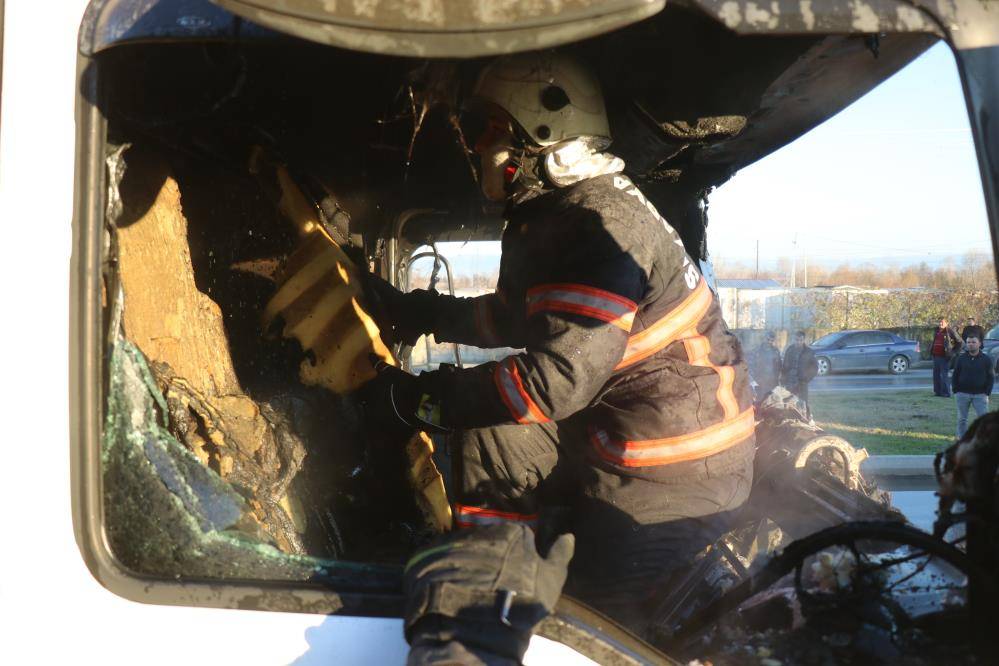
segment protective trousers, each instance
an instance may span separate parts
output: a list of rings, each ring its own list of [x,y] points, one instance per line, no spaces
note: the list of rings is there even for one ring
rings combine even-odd
[[[524,522],[536,530],[541,551],[561,532],[574,532],[577,544],[566,592],[624,624],[640,635],[648,634],[650,615],[666,592],[670,577],[691,565],[697,555],[731,528],[734,511],[748,498],[752,474],[731,473],[686,480],[681,477],[665,483],[623,476],[601,467],[584,457],[585,431],[569,422],[525,425],[507,425],[457,432],[453,443],[461,447],[460,468],[454,471],[459,488],[456,516],[457,526],[465,528],[505,521]]]

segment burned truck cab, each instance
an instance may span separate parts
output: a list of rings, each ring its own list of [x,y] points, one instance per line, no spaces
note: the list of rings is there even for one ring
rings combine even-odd
[[[367,431],[354,391],[370,377],[371,354],[413,367],[413,350],[385,344],[363,306],[359,276],[372,271],[405,290],[415,284],[414,263],[433,260],[432,282],[441,292],[456,287],[444,243],[498,241],[504,229],[503,209],[484,201],[462,102],[488,56],[559,47],[589,63],[599,75],[607,102],[614,151],[630,177],[678,233],[687,252],[710,277],[712,255],[708,195],[739,170],[793,141],[864,95],[943,38],[955,46],[970,107],[993,232],[996,226],[996,145],[985,140],[996,98],[996,19],[978,2],[957,2],[946,14],[906,3],[777,3],[624,1],[555,3],[373,3],[109,0],[92,2],[81,28],[77,112],[77,198],[74,225],[74,522],[87,564],[104,585],[128,598],[163,603],[398,617],[401,567],[413,550],[451,525],[448,491],[453,460],[445,440],[419,435],[395,448]],[[662,646],[685,653],[703,636],[706,610],[726,605],[723,592],[762,570],[753,560],[811,532],[858,518],[901,521],[874,486],[858,477],[859,453],[843,440],[801,429],[777,435],[757,456],[757,475],[794,477],[810,511],[747,516],[745,528],[698,563],[688,578],[663,593],[657,616]],[[541,630],[598,660],[664,661],[666,656],[568,597]],[[783,490],[768,481],[757,493],[780,505]],[[787,575],[788,562],[775,560],[764,576]],[[446,362],[463,363],[456,346],[444,350]],[[945,564],[960,569],[965,561],[948,553]],[[768,550],[757,545],[778,533]]]

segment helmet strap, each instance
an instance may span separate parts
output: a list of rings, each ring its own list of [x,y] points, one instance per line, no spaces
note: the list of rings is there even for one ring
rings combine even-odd
[[[516,202],[543,192],[552,188],[545,177],[543,164],[544,160],[543,154],[534,152],[524,146],[520,146],[514,154],[509,165],[505,168],[504,179],[508,196]]]

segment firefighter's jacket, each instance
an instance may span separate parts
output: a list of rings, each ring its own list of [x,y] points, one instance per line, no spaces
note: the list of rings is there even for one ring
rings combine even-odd
[[[453,427],[481,427],[509,423],[527,424],[579,418],[587,431],[586,457],[616,474],[658,480],[703,478],[746,467],[752,455],[754,423],[751,394],[740,345],[724,324],[717,302],[677,235],[633,183],[621,174],[608,174],[538,196],[512,208],[503,236],[500,272],[495,293],[473,298],[442,298],[434,331],[436,339],[488,348],[507,347],[526,349],[503,360],[453,372],[440,397],[444,422]]]

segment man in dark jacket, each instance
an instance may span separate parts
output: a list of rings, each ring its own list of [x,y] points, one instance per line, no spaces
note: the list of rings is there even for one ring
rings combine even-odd
[[[968,317],[964,327],[961,331],[961,338],[966,344],[969,336],[974,336],[978,338],[980,342],[984,342],[985,336],[984,328],[976,323],[976,320],[972,317]]]
[[[956,360],[952,378],[952,386],[956,401],[958,415],[957,424],[957,438],[959,439],[965,434],[967,427],[969,407],[974,406],[976,415],[980,417],[987,412],[989,397],[992,391],[994,380],[994,369],[990,356],[981,352],[981,341],[977,336],[971,335],[966,339],[967,351],[958,355]]]
[[[950,397],[950,383],[947,378],[950,368],[950,361],[961,348],[962,342],[956,331],[950,327],[946,318],[941,318],[938,326],[934,333],[934,337],[931,346],[931,357],[933,361],[933,376],[934,394],[939,397]]]
[[[804,331],[796,331],[794,341],[785,351],[781,371],[781,384],[790,392],[796,395],[806,404],[807,412],[810,416],[810,408],[808,408],[808,384],[817,375],[817,366],[814,351],[805,343],[806,337]]]
[[[776,337],[774,331],[766,331],[763,342],[749,355],[749,365],[751,378],[754,383],[755,399],[757,403],[762,402],[780,382],[782,363],[781,354],[775,343]]]
[[[388,397],[391,405],[371,411],[415,425],[453,429],[461,461],[453,491],[456,526],[465,528],[509,521],[535,526],[542,542],[562,529],[574,532],[578,546],[569,578],[573,594],[642,633],[655,597],[671,572],[686,566],[729,527],[725,512],[739,507],[749,495],[754,447],[754,416],[746,369],[738,340],[727,330],[715,298],[677,234],[622,171],[623,161],[603,151],[611,141],[601,94],[593,74],[566,57],[548,52],[498,58],[484,69],[472,96],[488,118],[487,130],[474,146],[482,159],[481,187],[487,198],[508,202],[499,277],[496,293],[470,298],[454,298],[419,290],[404,294],[373,280],[395,340],[409,340],[431,331],[437,340],[486,347],[524,348],[525,352],[472,368],[439,370],[414,376],[396,371],[384,372],[369,393]],[[570,516],[564,528],[552,516]]]

